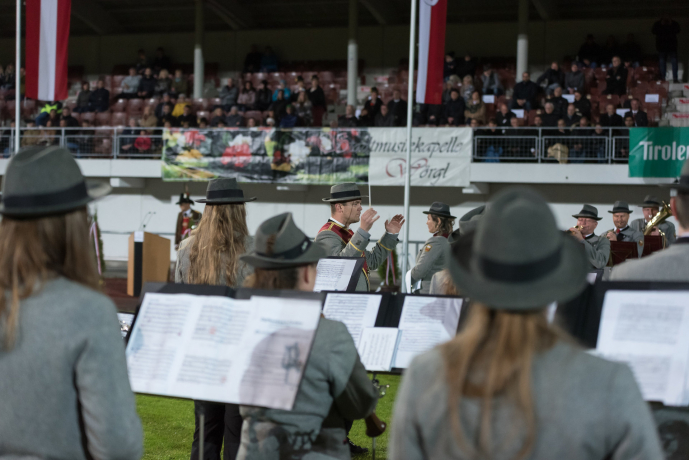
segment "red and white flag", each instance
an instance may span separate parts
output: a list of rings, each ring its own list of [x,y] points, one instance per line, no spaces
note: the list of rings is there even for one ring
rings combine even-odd
[[[447,0],[421,0],[419,8],[419,51],[416,102],[430,104],[441,104],[443,87],[444,54],[447,13]]]
[[[68,96],[68,47],[70,23],[71,0],[26,0],[26,63],[25,90],[27,98],[48,101],[65,100]]]

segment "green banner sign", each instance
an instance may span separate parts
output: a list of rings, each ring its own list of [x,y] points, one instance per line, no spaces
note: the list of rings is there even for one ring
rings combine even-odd
[[[689,157],[689,128],[659,127],[655,128],[630,128],[629,177],[678,177],[684,163]]]

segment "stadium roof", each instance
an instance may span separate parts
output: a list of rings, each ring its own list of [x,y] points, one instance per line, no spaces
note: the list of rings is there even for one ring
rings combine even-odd
[[[195,0],[72,0],[71,32],[75,35],[87,35],[189,32],[194,30]],[[348,20],[348,0],[204,0],[205,9],[204,22],[207,31],[325,27],[346,27]],[[680,17],[689,16],[689,0],[531,0],[531,20],[638,18],[658,17],[664,11]],[[448,23],[506,21],[517,21],[518,0],[449,0]],[[403,25],[409,22],[409,0],[359,0],[359,22],[360,26],[385,25]],[[13,36],[15,32],[15,0],[0,0],[0,35]]]

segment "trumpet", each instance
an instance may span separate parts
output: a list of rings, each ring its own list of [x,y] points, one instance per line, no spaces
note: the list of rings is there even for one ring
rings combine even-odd
[[[580,231],[583,229],[583,226],[577,226],[579,225],[573,227],[573,228]],[[573,234],[573,232],[572,231],[568,231],[569,234]]]

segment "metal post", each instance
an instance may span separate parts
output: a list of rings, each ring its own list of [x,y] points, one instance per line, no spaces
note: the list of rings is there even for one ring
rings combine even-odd
[[[411,0],[411,9],[410,32],[408,83],[407,133],[405,182],[404,197],[404,215],[407,220],[406,224],[403,229],[402,271],[401,275],[402,281],[402,292],[406,293],[406,286],[405,282],[408,264],[410,216],[409,217],[410,207],[411,164],[412,121],[413,109],[414,104],[413,95],[414,71],[416,36],[416,30],[417,0]]]
[[[203,19],[203,0],[196,0],[195,17],[195,37],[194,60],[194,75],[193,98],[199,98],[203,97],[204,76],[203,43],[204,26]]]
[[[347,104],[357,106],[357,93],[358,71],[358,48],[357,39],[358,17],[358,0],[349,0],[349,34],[348,49],[347,72]]]
[[[21,108],[20,104],[21,100],[21,81],[20,77],[21,55],[21,8],[22,2],[21,0],[17,0],[16,5],[16,51],[15,62],[15,132],[14,153],[18,153],[20,145],[20,136]]]
[[[518,27],[517,50],[517,61],[516,72],[517,80],[521,82],[521,77],[524,72],[528,71],[528,28],[529,6],[529,0],[519,0],[518,13]]]

